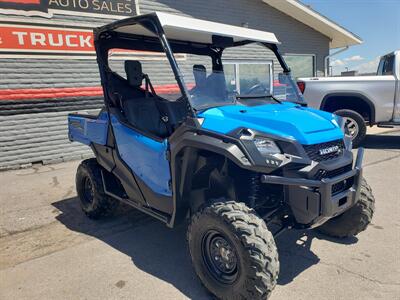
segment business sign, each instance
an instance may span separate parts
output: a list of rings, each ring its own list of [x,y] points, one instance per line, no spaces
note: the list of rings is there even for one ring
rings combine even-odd
[[[135,0],[0,0],[0,13],[7,14],[31,16],[36,15],[51,18],[54,14],[77,15],[81,16],[84,15],[105,18],[122,18],[136,15],[135,6]]]
[[[0,8],[3,9],[13,10],[18,11],[18,10],[23,11],[35,11],[41,13],[47,13],[48,11],[48,0],[0,0]]]
[[[15,54],[22,53],[26,54],[45,53],[63,53],[94,54],[93,34],[91,29],[86,29],[60,28],[49,26],[36,26],[26,25],[0,24],[0,52],[14,53]]]
[[[93,59],[95,55],[93,31],[90,29],[61,27],[49,25],[38,25],[4,24],[0,23],[0,58],[27,58],[31,56],[41,58],[76,59]],[[165,53],[145,51],[137,51],[122,49],[111,49],[109,54],[111,59],[118,60],[132,59],[147,60],[166,60]],[[187,55],[178,53],[174,55],[177,60],[185,60]]]

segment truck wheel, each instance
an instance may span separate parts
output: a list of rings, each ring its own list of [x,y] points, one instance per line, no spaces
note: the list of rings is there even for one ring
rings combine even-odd
[[[370,187],[364,178],[362,180],[360,194],[360,196],[356,204],[351,208],[342,214],[328,221],[317,229],[322,233],[333,237],[342,238],[353,236],[355,236],[359,233],[365,230],[370,223],[374,212],[375,200]]]
[[[352,142],[354,147],[358,147],[365,137],[366,135],[366,126],[364,118],[358,113],[352,110],[342,109],[343,110],[338,110],[334,112],[335,114],[340,116],[343,117],[345,121],[345,125],[352,139]]]
[[[274,288],[277,281],[279,270],[278,254],[274,239],[271,233],[267,228],[265,222],[255,214],[254,210],[250,209],[243,203],[230,201],[214,203],[193,216],[189,226],[187,235],[190,252],[195,271],[206,288],[219,299],[267,299]]]
[[[104,191],[101,173],[101,166],[97,163],[96,159],[88,159],[83,161],[82,161],[78,168],[76,176],[76,187],[78,196],[80,200],[81,207],[84,212],[89,218],[96,219],[112,214],[120,203],[116,200],[106,195]]]

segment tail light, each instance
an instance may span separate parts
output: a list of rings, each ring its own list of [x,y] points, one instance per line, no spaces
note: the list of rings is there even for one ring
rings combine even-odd
[[[297,81],[297,85],[302,94],[304,94],[305,86],[306,86],[305,82],[301,81]]]

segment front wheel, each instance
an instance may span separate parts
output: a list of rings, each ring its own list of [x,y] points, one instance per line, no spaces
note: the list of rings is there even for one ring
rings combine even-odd
[[[267,299],[276,285],[279,271],[278,253],[273,236],[266,226],[264,221],[256,215],[254,211],[242,203],[230,201],[214,203],[194,215],[188,229],[188,242],[194,268],[201,281],[207,289],[219,299]]]
[[[375,200],[370,187],[364,178],[362,180],[360,191],[360,196],[358,200],[355,205],[346,211],[342,214],[328,221],[319,227],[318,226],[318,230],[322,233],[333,237],[342,238],[348,237],[355,236],[359,233],[365,230],[370,223],[372,219],[375,207]]]
[[[358,113],[352,110],[345,109],[341,109],[334,112],[336,115],[341,116],[344,120],[346,129],[352,140],[352,142],[354,147],[358,147],[360,144],[364,139],[365,138],[367,129],[364,118]]]

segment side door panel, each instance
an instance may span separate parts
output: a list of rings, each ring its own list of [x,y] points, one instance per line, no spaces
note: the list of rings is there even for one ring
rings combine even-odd
[[[171,178],[169,161],[167,159],[168,142],[164,140],[160,142],[148,137],[133,129],[119,122],[115,116],[111,116],[111,121],[119,154],[121,158],[129,167],[133,171],[136,178],[141,181],[155,194],[162,196],[171,196],[172,192],[170,188],[170,182]]]
[[[396,81],[393,75],[374,76],[374,80],[370,82],[366,81],[358,88],[365,96],[373,102],[375,109],[375,123],[388,122],[392,120],[393,112],[393,106],[395,93]]]
[[[394,113],[394,121],[396,122],[400,122],[400,52],[397,52],[395,62],[396,82],[395,100]]]
[[[382,80],[386,80],[390,85],[379,91],[381,95],[382,100],[378,101],[377,107],[376,120],[377,123],[381,122],[389,122],[396,118],[396,91],[397,87],[396,64],[396,57],[394,53],[391,53],[382,57],[379,64],[377,73],[378,77]],[[379,111],[386,113],[386,117],[380,116]]]
[[[400,122],[400,79],[397,79],[396,91],[395,98],[394,116],[394,121],[396,122]]]

